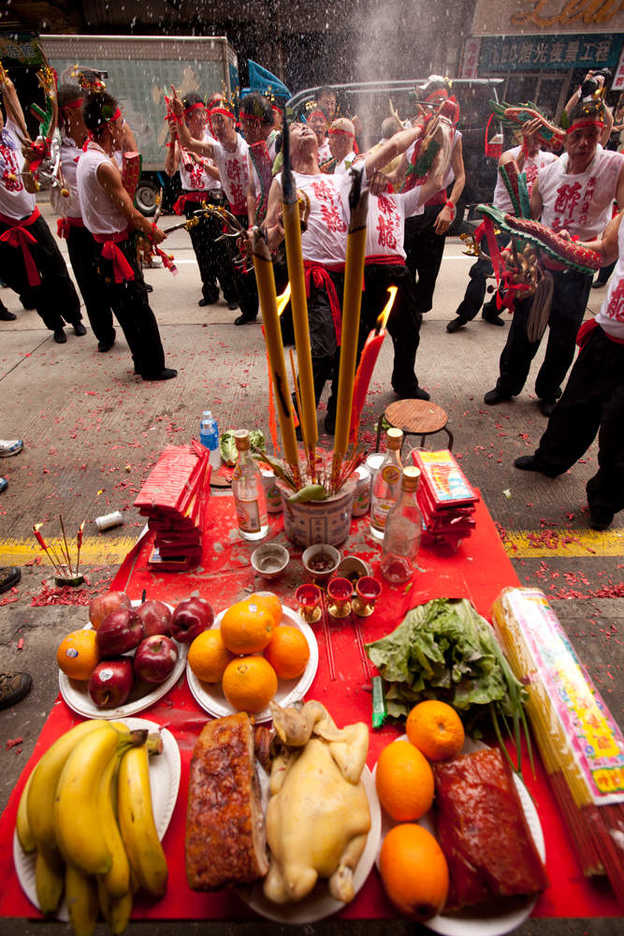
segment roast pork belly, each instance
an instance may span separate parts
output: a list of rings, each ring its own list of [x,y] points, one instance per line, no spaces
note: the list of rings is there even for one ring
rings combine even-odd
[[[437,838],[448,862],[450,879],[447,910],[489,902],[496,898],[517,895],[535,895],[547,887],[547,877],[529,829],[511,771],[499,749],[489,749],[461,756],[449,761],[434,764],[437,812]]]
[[[191,761],[186,832],[186,869],[189,886],[196,890],[209,890],[230,884],[251,882],[263,877],[268,872],[264,819],[255,763],[254,742],[254,727],[246,713],[239,713],[208,722],[196,742]]]

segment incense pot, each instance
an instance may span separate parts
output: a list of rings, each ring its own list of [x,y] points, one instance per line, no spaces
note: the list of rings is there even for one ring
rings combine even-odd
[[[289,498],[292,493],[290,489],[278,481],[278,485],[282,499],[284,518],[284,528],[287,538],[296,545],[304,547],[319,543],[326,543],[337,547],[345,542],[350,532],[352,508],[356,487],[356,481],[350,478],[336,494],[322,500],[302,502],[292,502]]]
[[[80,574],[69,576],[55,576],[54,580],[56,585],[59,587],[78,587],[84,583],[84,576]]]
[[[342,624],[350,619],[352,607],[351,599],[353,592],[353,586],[349,579],[341,577],[336,577],[329,581],[327,588],[328,607],[327,610],[330,623],[338,624]]]
[[[356,597],[353,601],[352,606],[353,613],[360,617],[369,617],[374,611],[375,605],[378,598],[381,593],[381,584],[378,580],[371,576],[364,576],[357,580],[355,587],[356,591]]]

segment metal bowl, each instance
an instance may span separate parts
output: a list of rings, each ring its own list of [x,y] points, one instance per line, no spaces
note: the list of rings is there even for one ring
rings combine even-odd
[[[361,559],[355,556],[345,556],[339,565],[336,572],[337,576],[345,577],[351,580],[355,587],[355,582],[360,578],[371,574],[368,565]]]
[[[269,580],[274,579],[284,572],[289,563],[290,557],[289,551],[282,545],[275,543],[266,543],[257,547],[253,552],[250,559],[252,567],[260,575]]]

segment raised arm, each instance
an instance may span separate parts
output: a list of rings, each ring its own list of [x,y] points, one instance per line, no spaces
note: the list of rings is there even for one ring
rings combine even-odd
[[[208,157],[213,158],[214,154],[214,149],[213,145],[202,140],[199,140],[192,137],[184,119],[184,109],[183,104],[177,95],[176,89],[172,85],[172,90],[173,96],[171,100],[172,110],[176,121],[175,126],[178,136],[179,143],[185,149]]]
[[[365,165],[367,174],[370,178],[376,170],[381,168],[398,156],[403,154],[409,147],[414,142],[423,135],[423,127],[419,124],[395,134],[377,149],[365,156]]]
[[[275,249],[281,243],[284,238],[284,230],[281,219],[282,197],[282,190],[280,182],[274,178],[269,194],[267,213],[265,221],[265,226],[267,233],[267,240],[271,249]]]
[[[4,107],[8,118],[12,119],[22,136],[27,139],[30,139],[28,132],[24,115],[14,84],[7,74],[2,85],[2,92]]]

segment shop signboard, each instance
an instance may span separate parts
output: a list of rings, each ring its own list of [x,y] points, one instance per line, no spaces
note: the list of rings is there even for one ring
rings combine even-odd
[[[618,63],[624,40],[624,36],[597,35],[533,36],[484,37],[481,41],[479,64],[479,75],[504,71],[566,71],[571,69],[615,67]]]
[[[550,35],[558,36],[563,33],[588,34],[600,33],[611,34],[624,33],[624,6],[620,0],[476,0],[472,34],[476,36]]]

